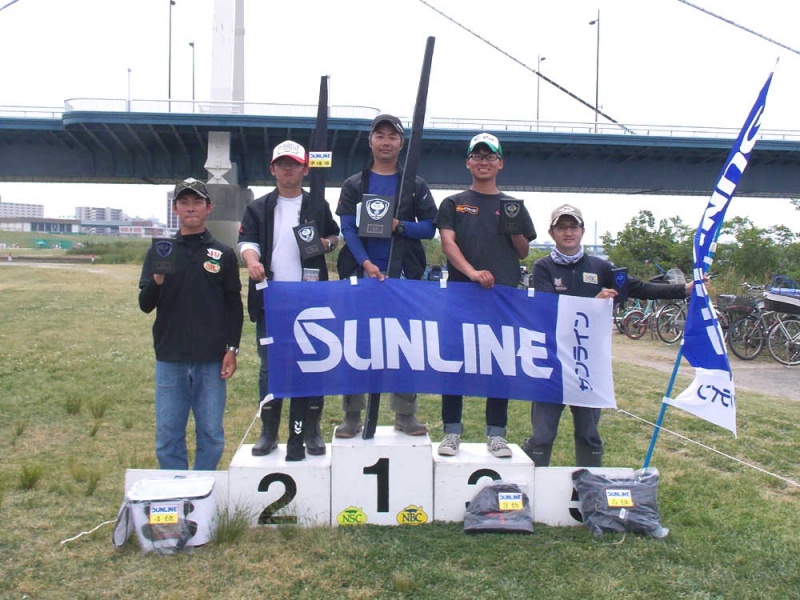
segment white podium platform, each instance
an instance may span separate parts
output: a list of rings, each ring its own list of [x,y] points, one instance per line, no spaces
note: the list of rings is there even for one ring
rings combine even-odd
[[[229,503],[234,509],[238,507],[246,509],[253,525],[269,525],[296,524],[307,527],[329,525],[331,521],[331,449],[328,445],[326,454],[319,456],[306,455],[305,460],[289,462],[285,461],[286,445],[281,443],[269,456],[252,456],[252,444],[247,444],[239,448],[232,460],[229,469]]]
[[[572,474],[579,467],[536,467],[517,445],[511,444],[512,456],[506,459],[493,458],[483,443],[462,443],[456,457],[440,457],[437,452],[438,444],[426,436],[408,436],[385,426],[378,428],[372,440],[334,438],[323,456],[307,456],[304,461],[286,462],[284,443],[266,457],[252,457],[252,445],[243,445],[233,457],[228,471],[180,471],[129,469],[125,475],[125,491],[139,480],[211,476],[216,481],[212,493],[217,509],[245,510],[250,517],[252,525],[337,526],[364,524],[389,525],[422,525],[431,521],[463,522],[468,502],[485,486],[496,480],[517,484],[529,497],[535,522],[555,526],[581,526],[582,521],[577,494],[572,484]],[[590,471],[619,478],[633,478],[634,469],[602,467]]]
[[[369,440],[356,437],[348,439],[334,438],[332,444],[331,489],[331,525],[353,525],[367,523],[381,525],[421,525],[433,519],[433,473],[431,461],[431,442],[428,436],[410,436],[395,431],[391,426],[377,427],[375,437]]]
[[[534,464],[518,445],[509,444],[513,455],[509,458],[496,458],[490,454],[485,443],[462,443],[456,456],[452,457],[439,456],[437,452],[438,444],[434,444],[432,455],[434,471],[434,520],[460,522],[464,520],[467,505],[478,492],[493,481],[502,480],[507,483],[517,483],[532,503],[534,495]]]

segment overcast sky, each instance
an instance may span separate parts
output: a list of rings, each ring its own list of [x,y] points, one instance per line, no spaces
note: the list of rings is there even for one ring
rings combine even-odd
[[[597,27],[588,23],[600,14],[599,100],[603,111],[629,125],[740,128],[769,72],[780,57],[763,121],[763,129],[800,131],[800,56],[706,14],[678,0],[424,0],[533,69],[542,55],[541,72],[593,105],[596,71]],[[316,104],[320,74],[329,74],[331,104],[367,106],[404,116],[412,114],[426,37],[436,36],[427,117],[534,120],[536,113],[537,77],[521,66],[417,0],[309,0],[299,3],[247,0],[245,4],[245,99],[249,102]],[[0,106],[62,106],[68,98],[127,98],[129,85],[133,99],[166,99],[168,75],[169,0],[20,0],[0,11]],[[166,186],[140,186],[12,184],[0,182],[2,201],[44,203],[47,216],[71,215],[75,205],[120,207],[132,215],[163,217]],[[562,202],[576,202],[599,231],[617,231],[643,207],[661,217],[678,216],[693,227],[699,221],[708,197],[679,198],[553,194],[523,194],[539,231],[545,231],[548,211]],[[188,42],[195,41],[196,98],[209,98],[214,0],[177,0],[172,9],[172,99],[192,99],[192,50]],[[783,0],[698,0],[693,3],[794,48],[800,48],[800,3]],[[748,216],[761,227],[782,223],[800,232],[800,215],[787,200],[734,199],[728,215]],[[541,81],[539,107],[541,121],[594,122],[593,111]]]

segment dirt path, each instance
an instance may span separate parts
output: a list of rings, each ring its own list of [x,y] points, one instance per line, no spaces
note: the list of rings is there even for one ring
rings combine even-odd
[[[729,355],[736,389],[753,391],[796,401],[800,400],[800,366],[788,367],[781,365],[772,359],[766,351],[755,361],[742,361],[732,354]],[[640,340],[632,340],[614,330],[612,337],[612,357],[614,362],[622,362],[650,368],[671,374],[678,350],[678,344],[672,345],[665,344],[658,339],[651,340],[648,333]],[[678,374],[693,377],[694,369],[683,359]]]

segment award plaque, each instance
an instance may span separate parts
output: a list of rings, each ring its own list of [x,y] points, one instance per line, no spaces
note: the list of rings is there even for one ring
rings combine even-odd
[[[324,250],[320,239],[318,230],[315,221],[310,221],[292,228],[299,248],[301,260],[318,256],[324,254]]]
[[[499,226],[501,235],[513,235],[523,233],[523,222],[521,216],[523,209],[523,201],[516,199],[500,199],[500,215]]]
[[[625,302],[628,298],[628,288],[627,284],[628,278],[628,274],[627,267],[622,267],[618,268],[612,268],[611,271],[613,278],[613,288],[619,293],[615,299],[615,302]]]
[[[152,251],[150,259],[151,271],[156,274],[174,274],[176,270],[174,247],[175,240],[171,238],[152,238]]]
[[[392,234],[392,225],[395,212],[395,200],[393,197],[370,194],[364,194],[363,199],[357,208],[357,214],[358,234],[360,237],[383,238],[391,238]]]

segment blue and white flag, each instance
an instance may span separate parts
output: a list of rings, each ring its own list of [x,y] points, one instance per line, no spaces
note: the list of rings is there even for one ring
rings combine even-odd
[[[268,390],[275,398],[382,392],[449,394],[529,400],[604,408],[616,408],[611,369],[611,301],[530,292],[503,286],[483,290],[478,284],[388,279],[356,279],[326,282],[269,282],[263,292],[266,318],[269,369]]]
[[[770,73],[722,169],[717,183],[702,218],[694,239],[693,257],[694,261],[693,275],[694,285],[688,311],[682,350],[689,363],[695,367],[695,378],[691,385],[674,399],[665,398],[665,402],[731,431],[736,436],[736,411],[734,383],[723,336],[703,279],[713,261],[717,240],[728,207],[756,142],[773,73]]]

